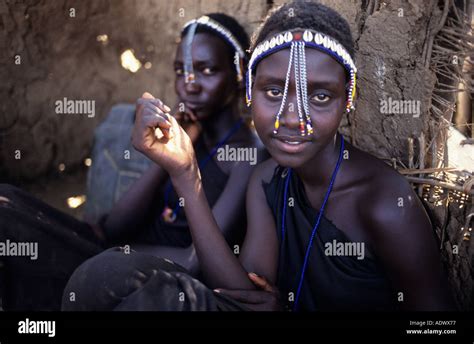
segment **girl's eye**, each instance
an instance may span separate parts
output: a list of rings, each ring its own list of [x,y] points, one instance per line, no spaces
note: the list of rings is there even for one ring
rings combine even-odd
[[[175,70],[175,74],[179,76],[183,75],[184,73],[183,69],[179,68],[176,68]]]
[[[321,103],[325,103],[329,101],[330,99],[331,98],[327,95],[322,93],[320,93],[316,95],[312,98],[315,102]]]
[[[283,95],[281,91],[277,89],[273,88],[272,89],[268,89],[266,92],[266,95],[271,98],[277,98],[282,96]]]
[[[211,75],[216,71],[213,68],[207,67],[203,69],[202,72],[205,75]]]

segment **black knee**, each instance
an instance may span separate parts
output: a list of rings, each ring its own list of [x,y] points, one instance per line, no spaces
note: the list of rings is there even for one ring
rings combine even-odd
[[[73,274],[67,284],[63,294],[62,310],[69,311],[99,311],[122,310],[202,310],[215,308],[212,294],[204,285],[187,274],[185,270],[171,262],[157,257],[121,248],[112,248],[84,262]]]
[[[5,202],[10,201],[16,197],[20,192],[21,194],[21,189],[20,189],[14,185],[2,183],[4,184],[0,184],[0,202]]]

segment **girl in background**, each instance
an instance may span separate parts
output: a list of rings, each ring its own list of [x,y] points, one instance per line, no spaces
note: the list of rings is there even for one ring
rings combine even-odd
[[[194,275],[200,272],[183,207],[164,167],[154,163],[119,201],[109,214],[93,225],[78,220],[53,208],[16,187],[9,185],[0,185],[0,242],[37,242],[38,254],[36,261],[25,257],[1,257],[0,294],[3,310],[59,310],[64,286],[76,267],[87,259],[116,244],[128,245],[135,249],[178,262]],[[226,147],[236,149],[257,147],[256,138],[244,121],[239,110],[239,105],[243,100],[243,74],[247,60],[248,36],[235,19],[223,14],[209,14],[190,22],[183,28],[174,63],[176,75],[175,87],[179,103],[172,112],[186,132],[199,162],[203,184],[203,191],[221,228],[231,247],[240,244],[244,233],[245,211],[245,188],[254,165],[247,161],[234,161],[218,159],[217,150]],[[154,114],[162,104],[146,92],[137,102],[136,118],[143,120]],[[142,130],[137,126],[134,131]]]

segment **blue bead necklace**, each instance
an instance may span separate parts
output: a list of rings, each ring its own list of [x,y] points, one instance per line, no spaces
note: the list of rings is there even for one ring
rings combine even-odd
[[[343,158],[344,146],[344,140],[341,134],[341,140],[339,156],[337,163],[332,174],[331,180],[329,186],[327,190],[320,210],[317,217],[316,222],[313,228],[308,245],[307,244],[306,252],[303,265],[301,270],[299,282],[295,299],[293,307],[293,311],[297,311],[299,299],[301,294],[305,273],[306,272],[310,254],[313,243],[314,238],[324,212],[325,207],[330,195],[335,179],[340,167]],[[291,178],[292,172],[291,168],[289,168],[288,173],[286,177],[284,193],[284,200],[282,216],[281,241],[281,245],[282,249],[285,238],[285,227],[286,211],[288,200],[287,198],[289,182]]]

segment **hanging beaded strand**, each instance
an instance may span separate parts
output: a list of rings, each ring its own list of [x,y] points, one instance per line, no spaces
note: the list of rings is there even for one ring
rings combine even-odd
[[[346,108],[346,112],[350,113],[349,112],[354,109],[353,103],[354,97],[355,99],[356,83],[356,72],[355,70],[351,70],[350,73],[350,80],[348,92],[349,96],[348,97]]]
[[[285,84],[281,104],[278,112],[275,117],[274,134],[277,134],[280,124],[280,118],[285,108],[287,101],[289,85],[291,74],[292,66],[294,66],[295,83],[297,103],[297,109],[299,121],[299,128],[302,136],[308,135],[313,133],[312,125],[309,113],[309,109],[307,92],[306,62],[305,57],[304,42],[292,42],[290,50],[290,55],[288,67],[286,75]],[[305,124],[305,119],[306,121],[306,127]]]
[[[280,108],[277,114],[276,113],[274,128],[274,134],[277,134],[278,132],[280,121],[280,117],[283,112],[285,108],[286,103],[288,94],[289,82],[291,73],[291,69],[293,61],[293,57],[295,48],[295,44],[292,44],[290,50],[290,55],[288,67],[285,82],[284,90],[282,98],[282,102],[280,106]]]
[[[182,49],[184,60],[183,66],[184,70],[184,76],[186,84],[195,82],[195,75],[193,66],[192,53],[192,45],[196,31],[197,27],[197,22],[193,22],[189,27],[189,29],[185,37],[183,42]]]
[[[306,131],[307,135],[312,135],[314,131],[313,130],[312,122],[310,116],[308,97],[307,84],[307,74],[306,61],[305,52],[306,44],[303,42],[300,46],[300,52],[302,71],[301,69],[302,83],[303,106],[306,119]]]
[[[244,50],[234,35],[226,28],[218,22],[207,16],[202,16],[186,23],[183,27],[182,31],[186,30],[189,27],[191,27],[192,33],[190,40],[191,44],[194,35],[195,27],[198,25],[202,25],[207,27],[213,30],[217,33],[223,38],[234,48],[235,52],[233,61],[235,66],[237,77],[237,81],[240,82],[243,80],[243,69],[245,54]],[[185,79],[187,83],[195,81],[195,76],[193,71],[189,71],[189,76]],[[187,69],[192,70],[192,66]]]
[[[313,132],[313,127],[310,116],[307,87],[307,72],[305,50],[307,48],[312,48],[323,51],[335,58],[350,73],[350,80],[347,91],[346,111],[349,112],[354,109],[353,102],[355,98],[356,88],[356,78],[357,70],[351,56],[341,44],[331,37],[316,31],[308,29],[296,29],[278,34],[255,47],[249,62],[246,83],[246,93],[247,105],[250,106],[252,99],[252,88],[253,84],[252,76],[258,63],[264,58],[269,55],[280,50],[290,47],[295,50],[289,55],[293,62],[289,64],[289,70],[294,63],[295,65],[295,84],[298,83],[296,89],[302,110],[298,109],[298,113],[300,124],[300,131],[302,135],[311,135]],[[285,85],[285,91],[280,110],[276,116],[274,132],[278,131],[280,123],[280,118],[287,100],[287,85]],[[301,115],[306,122],[306,127],[302,130],[302,124]],[[290,79],[288,72],[286,81]],[[298,43],[295,49],[293,43]]]
[[[295,77],[295,84],[296,92],[297,108],[299,123],[299,128],[301,136],[305,136],[305,128],[303,112],[302,86],[301,71],[301,63],[300,48],[301,42],[298,41],[296,42],[294,71]]]

